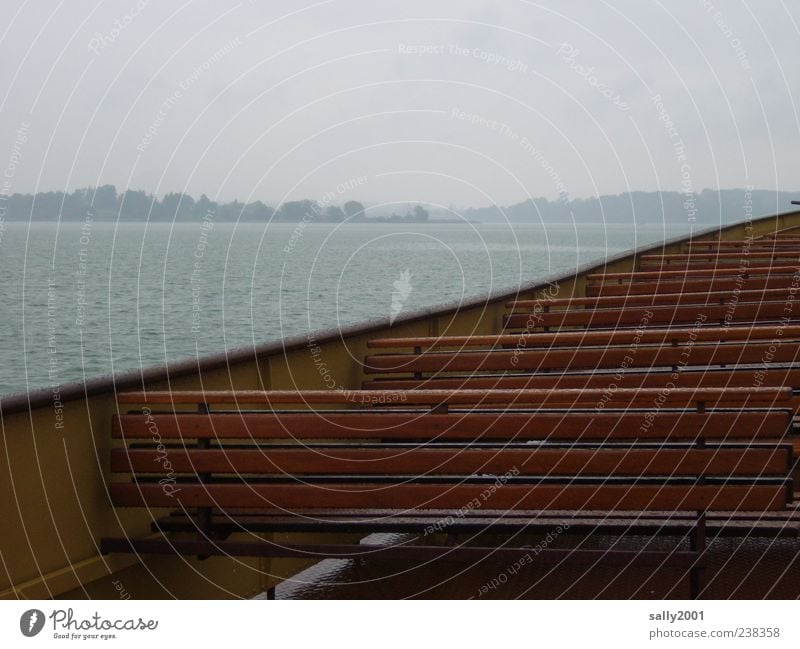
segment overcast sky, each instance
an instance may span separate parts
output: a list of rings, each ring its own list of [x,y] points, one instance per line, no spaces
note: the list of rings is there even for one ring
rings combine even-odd
[[[21,4],[6,0],[0,30],[0,165],[5,192],[67,189],[108,183],[155,192],[182,191],[219,199],[262,200],[273,205],[292,198],[336,196],[335,201],[410,201],[459,206],[515,203],[529,196],[578,197],[635,190],[686,190],[739,187],[791,190],[800,188],[800,119],[796,105],[800,92],[800,7],[797,2],[705,0],[645,1],[402,0],[331,0],[305,3],[126,0],[113,2],[35,0]]]

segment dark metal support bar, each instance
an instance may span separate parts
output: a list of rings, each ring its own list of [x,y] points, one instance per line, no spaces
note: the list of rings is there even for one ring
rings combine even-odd
[[[706,511],[699,511],[697,515],[696,523],[690,538],[690,550],[701,557],[706,548]],[[700,560],[696,565],[692,567],[690,573],[690,595],[691,599],[701,599],[704,585],[705,570],[705,566]]]
[[[212,509],[209,507],[201,507],[197,509],[198,533],[198,539],[212,539],[213,530],[212,525]],[[210,439],[206,437],[197,439],[197,449],[206,449],[210,448]],[[209,407],[207,403],[203,402],[198,404],[198,413],[205,414],[209,414]],[[211,475],[203,473],[198,475],[199,482],[203,483],[210,481]],[[198,554],[198,559],[203,560],[207,559],[208,555],[202,554]]]
[[[512,515],[475,517],[467,516],[451,521],[443,531],[457,533],[495,532],[501,534],[552,530],[555,526],[568,524],[571,532],[590,535],[597,534],[615,535],[628,533],[655,536],[682,536],[690,534],[696,522],[695,518],[680,516],[658,517],[646,514],[632,518],[608,516],[598,518],[556,517],[531,517]],[[382,532],[422,534],[434,524],[440,523],[447,514],[424,516],[390,516],[382,514],[360,516],[352,513],[348,515],[334,516],[324,520],[315,517],[283,515],[214,515],[212,523],[216,539],[223,539],[236,532],[261,533],[353,533],[366,534]],[[766,519],[762,516],[750,519],[725,517],[721,519],[710,518],[706,528],[716,537],[800,538],[800,518]],[[151,528],[155,533],[186,532],[197,532],[197,522],[192,516],[173,515],[160,518],[152,523]]]

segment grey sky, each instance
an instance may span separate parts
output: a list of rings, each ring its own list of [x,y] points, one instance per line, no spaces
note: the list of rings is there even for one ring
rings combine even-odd
[[[795,104],[800,90],[800,6],[783,1],[578,1],[466,0],[382,2],[355,0],[299,3],[251,2],[48,2],[37,0],[26,3],[4,2],[4,27],[0,27],[0,168],[5,169],[5,192],[65,189],[108,183],[162,193],[175,191],[274,204],[290,198],[336,196],[335,200],[416,201],[459,206],[517,202],[529,196],[582,196],[640,190],[746,186],[786,190],[800,188],[800,118]]]

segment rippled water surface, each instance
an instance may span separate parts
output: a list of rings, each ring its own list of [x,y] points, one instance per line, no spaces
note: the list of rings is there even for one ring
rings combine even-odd
[[[6,333],[0,339],[0,395],[265,341],[482,294],[492,290],[508,288],[637,246],[682,233],[686,227],[599,225],[415,224],[311,224],[302,229],[294,224],[215,224],[209,229],[197,224],[7,223],[0,239],[0,261],[5,279],[0,285]]]

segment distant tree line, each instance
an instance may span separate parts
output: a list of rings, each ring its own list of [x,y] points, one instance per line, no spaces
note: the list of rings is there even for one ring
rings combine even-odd
[[[5,220],[62,221],[82,221],[89,215],[99,220],[152,221],[182,221],[201,220],[209,215],[216,221],[245,221],[320,222],[367,221],[366,208],[359,201],[348,201],[341,207],[334,205],[324,205],[312,200],[287,201],[276,209],[258,201],[245,204],[236,200],[225,203],[212,202],[204,193],[197,200],[185,193],[168,193],[160,199],[141,190],[127,190],[119,194],[113,184],[94,188],[78,189],[70,193],[58,191],[33,194],[15,194],[5,197],[4,216]],[[404,217],[396,217],[405,220],[424,221],[428,219],[428,211],[418,205]]]
[[[141,190],[129,189],[119,194],[113,184],[100,187],[89,187],[71,192],[40,192],[36,194],[13,194],[5,199],[5,219],[9,221],[83,221],[87,215],[98,220],[149,221],[198,221],[210,215],[215,221],[283,221],[290,223],[299,221],[337,223],[347,221],[387,220],[381,218],[367,219],[365,206],[357,201],[348,201],[341,207],[334,205],[322,205],[314,200],[287,201],[275,209],[259,201],[244,203],[237,201],[217,203],[204,194],[196,200],[188,194],[172,192],[160,199]],[[418,205],[404,216],[392,215],[391,219],[427,221],[429,214],[424,207]]]
[[[717,190],[707,189],[691,195],[678,192],[633,192],[621,194],[570,200],[565,197],[552,201],[545,198],[536,198],[506,207],[492,206],[466,210],[464,215],[467,219],[485,222],[509,221],[514,222],[555,222],[562,223],[579,222],[656,223],[698,222],[710,225],[721,222],[741,221],[748,217],[756,217],[793,210],[789,200],[799,198],[800,194],[796,193],[765,190],[735,189]]]
[[[408,209],[405,214],[368,215],[364,205],[357,201],[347,201],[341,207],[311,200],[288,201],[275,208],[258,201],[245,204],[237,200],[225,203],[212,202],[204,193],[197,199],[185,193],[168,193],[160,199],[142,190],[129,190],[119,193],[112,184],[93,188],[78,189],[70,193],[57,191],[0,196],[0,216],[9,221],[83,221],[89,213],[96,220],[153,221],[199,221],[210,214],[215,221],[354,222],[424,222],[429,220],[430,212],[420,205]],[[761,190],[732,189],[728,190],[706,190],[690,196],[677,192],[637,192],[569,200],[565,195],[556,200],[535,198],[505,207],[493,206],[467,209],[463,215],[466,220],[484,222],[587,222],[652,223],[690,221],[711,224],[788,211],[791,199],[797,199],[799,194]]]

